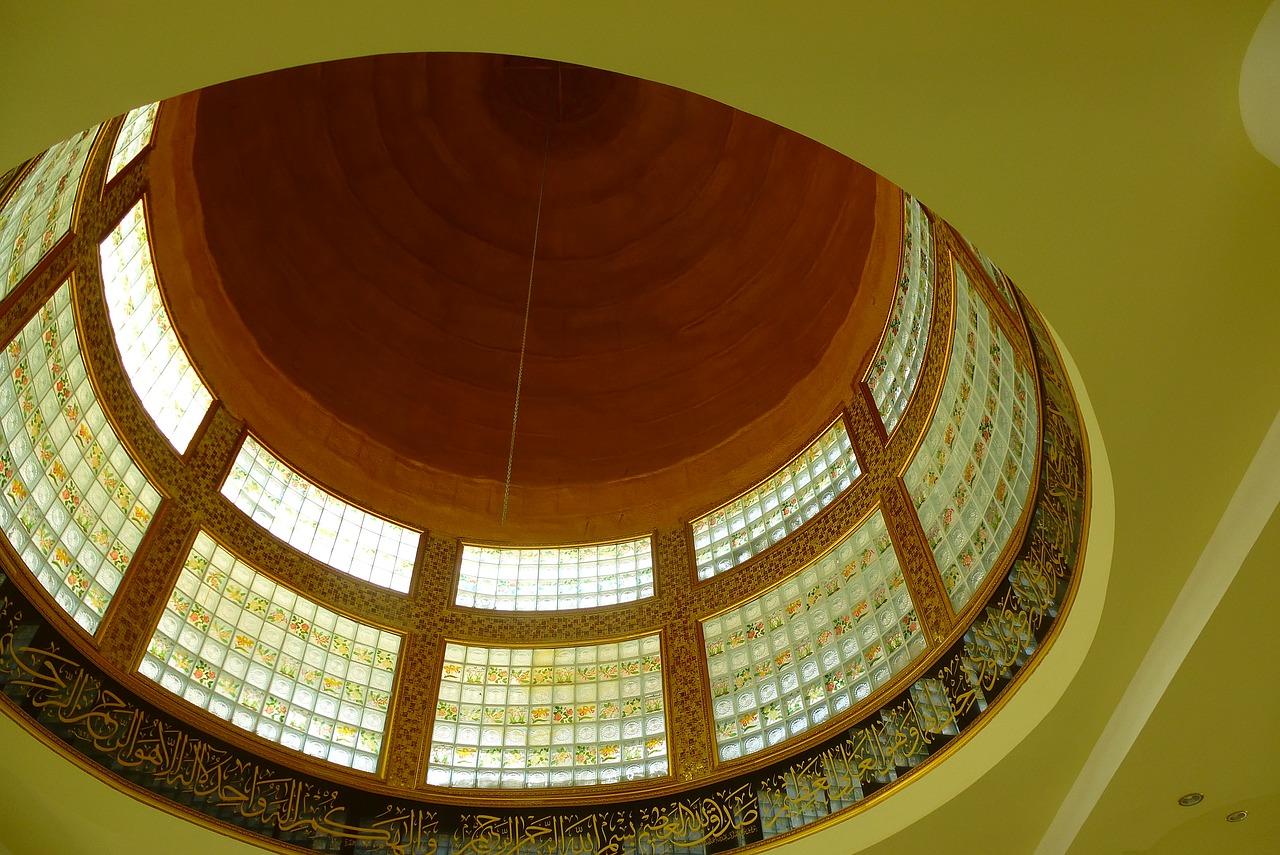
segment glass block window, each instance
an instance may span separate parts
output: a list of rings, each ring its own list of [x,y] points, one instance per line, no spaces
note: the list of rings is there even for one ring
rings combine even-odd
[[[774,779],[775,785],[757,790],[762,836],[766,840],[803,827],[852,805],[865,798],[856,757],[845,757],[832,750],[819,755],[808,767],[812,772],[789,770]]]
[[[940,734],[955,735],[959,733],[957,717],[952,707],[945,687],[940,680],[926,677],[913,684],[910,691],[916,717],[920,726],[927,732]]]
[[[88,379],[78,343],[69,283],[63,285],[4,350],[5,373],[0,382],[0,464],[5,502],[0,502],[0,525],[23,561],[64,610],[89,633],[95,632],[160,502],[160,496],[137,467],[109,425]]]
[[[535,548],[528,549],[463,545],[456,601],[457,605],[502,610],[551,610],[584,608],[617,604],[654,596],[651,539],[646,537],[634,541],[565,547]]]
[[[895,303],[879,350],[865,378],[883,422],[886,433],[892,433],[906,408],[918,379],[927,342],[934,297],[934,271],[933,244],[929,220],[919,203],[904,193],[905,223],[903,239],[902,274],[895,293]]]
[[[780,786],[768,789],[763,788],[757,793],[763,837],[768,839],[782,833],[801,828],[831,814],[825,798],[814,798],[815,794],[824,792],[828,786],[828,779],[817,769],[826,764],[820,759],[813,763],[814,772],[797,772],[789,770],[780,776]]]
[[[903,668],[927,647],[914,606],[881,514],[878,510],[826,556],[747,604],[702,623],[718,752],[722,760],[731,760],[777,744],[850,708]]]
[[[200,379],[176,335],[156,281],[146,225],[144,205],[140,200],[100,245],[101,266],[108,312],[125,372],[145,409],[160,430],[180,453],[186,450],[212,401],[211,394]]]
[[[3,197],[9,187],[16,179],[20,170],[26,166],[26,162],[24,162],[9,168],[0,174],[0,197]]]
[[[400,636],[338,615],[289,589],[237,559],[201,531],[189,553],[140,665],[140,673],[187,701],[265,739],[339,765],[371,772],[377,770],[401,644]]]
[[[146,145],[150,141],[159,104],[158,102],[135,108],[128,113],[117,137],[109,164],[106,179],[109,181],[137,156]]]
[[[771,477],[728,504],[691,523],[698,577],[706,579],[737,566],[785,537],[813,517],[853,483],[861,473],[843,420],[837,420],[817,440]]]
[[[953,605],[958,610],[967,603],[999,556],[1026,504],[1035,458],[1038,407],[1033,379],[998,325],[992,322],[986,302],[956,264],[956,328],[946,377],[937,410],[924,440],[904,477]]]
[[[617,643],[563,648],[494,648],[446,643],[429,758],[428,784],[453,787],[510,788],[587,785],[667,776],[668,772],[660,637],[654,635]]]
[[[1016,312],[1016,302],[1013,295],[1011,286],[1008,279],[989,257],[965,238],[966,242],[979,261],[998,292],[1009,307]]]
[[[44,256],[69,230],[80,179],[98,129],[94,127],[49,148],[15,188],[0,213],[0,298],[10,293]]]
[[[246,437],[231,471],[220,492],[265,529],[292,546],[342,572],[399,592],[408,592],[421,533],[400,526],[352,506],[304,478],[275,457],[252,437]]]

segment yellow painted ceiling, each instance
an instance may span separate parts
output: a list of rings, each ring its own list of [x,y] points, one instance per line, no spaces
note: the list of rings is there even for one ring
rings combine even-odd
[[[0,164],[11,165],[93,122],[149,100],[272,68],[362,54],[415,50],[476,50],[543,56],[630,73],[697,91],[805,133],[859,160],[910,190],[987,251],[1043,310],[1071,351],[1087,384],[1113,469],[1117,511],[1114,561],[1102,621],[1088,659],[1050,716],[975,786],[869,852],[1032,853],[1041,841],[1223,516],[1280,405],[1280,336],[1276,332],[1280,271],[1280,171],[1250,147],[1236,99],[1241,59],[1267,0],[1043,4],[923,2],[703,3],[257,3],[229,0],[204,6],[141,1],[120,12],[90,1],[27,5],[7,16],[0,60]],[[1069,850],[1070,854],[1279,851],[1276,722],[1280,717],[1275,663],[1277,522],[1265,531]],[[141,850],[243,851],[247,848],[139,806],[84,776],[0,719],[0,844],[16,855]],[[870,841],[876,808],[822,836],[824,849],[852,853]],[[1171,802],[1188,788],[1206,791],[1205,804],[1184,810]],[[1261,470],[1280,482],[1280,455],[1266,451]],[[1221,817],[1238,806],[1252,810],[1246,822],[1229,826]],[[1209,569],[1230,579],[1230,562]],[[1275,498],[1256,497],[1269,515]],[[1070,835],[1045,850],[1061,853]]]

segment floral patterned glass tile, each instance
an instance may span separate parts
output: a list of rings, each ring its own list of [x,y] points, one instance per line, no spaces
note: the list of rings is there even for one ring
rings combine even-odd
[[[881,513],[877,511],[827,555],[755,599],[731,611],[702,623],[710,686],[715,733],[720,758],[727,761],[775,745],[852,707],[923,652],[927,644]]]
[[[1016,313],[1017,309],[1011,286],[1008,279],[989,257],[965,238],[966,242],[977,258],[1007,305]]]
[[[446,643],[431,742],[427,782],[434,785],[475,788],[527,788],[601,784],[667,776],[668,770],[660,637],[653,635],[616,643],[564,648],[493,648]]]
[[[185,452],[212,401],[211,395],[198,376],[174,331],[156,280],[147,232],[143,202],[139,201],[100,245],[101,266],[108,311],[125,372],[145,409],[160,430],[180,452]]]
[[[952,603],[958,611],[968,602],[1004,548],[1026,504],[1037,444],[1037,402],[1033,378],[998,325],[991,321],[988,306],[957,264],[956,325],[951,356],[937,410],[925,438],[904,477]]]
[[[69,229],[80,178],[98,130],[96,126],[49,148],[14,190],[0,213],[0,298],[10,293]]]
[[[463,545],[456,601],[458,605],[500,610],[551,610],[584,608],[617,604],[654,596],[653,575],[650,538],[646,537],[634,541],[565,547],[527,548]]]
[[[934,297],[934,273],[933,244],[929,220],[919,203],[904,193],[905,223],[903,242],[902,275],[895,294],[895,304],[880,348],[865,378],[881,417],[887,434],[891,433],[903,414],[917,382],[927,342]]]
[[[812,444],[772,476],[728,504],[692,522],[698,579],[706,579],[737,566],[787,536],[813,517],[853,483],[861,472],[843,420],[837,420]]]
[[[341,616],[286,588],[230,554],[202,531],[198,534],[138,669],[142,674],[187,701],[268,740],[336,764],[372,773],[378,767],[401,644],[400,636]]]
[[[110,181],[114,177],[137,156],[150,140],[159,104],[157,102],[135,108],[128,113],[117,137],[109,164],[106,180]]]
[[[270,533],[312,557],[344,573],[402,593],[409,591],[420,533],[371,514],[332,495],[283,463],[249,435],[244,441],[232,469],[220,491],[240,509]]]
[[[79,624],[92,634],[98,625],[160,503],[160,497],[130,457],[107,422],[88,379],[80,352],[68,283],[63,285],[6,348],[0,391],[0,463],[4,501],[0,503],[0,526],[24,562],[59,605]]]

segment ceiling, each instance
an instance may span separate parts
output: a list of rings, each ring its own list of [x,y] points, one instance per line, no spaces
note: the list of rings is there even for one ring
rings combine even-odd
[[[416,526],[508,541],[559,542],[636,534],[700,515],[772,472],[831,423],[883,330],[894,291],[902,207],[892,186],[846,157],[807,138],[696,95],[610,72],[518,57],[444,53],[382,56],[298,68],[219,85],[172,102],[159,117],[151,169],[150,233],[176,325],[207,382],[274,450],[317,481]],[[517,377],[521,385],[509,520],[492,511],[503,501]]]
[[[1280,480],[1280,442],[1262,443],[1280,407],[1280,337],[1274,333],[1280,249],[1280,171],[1249,145],[1237,99],[1241,62],[1266,2],[1092,5],[1088,10],[1001,4],[652,4],[605,8],[589,2],[439,9],[394,2],[339,8],[229,3],[197,12],[156,2],[110,11],[93,4],[35,4],[14,20],[0,66],[0,163],[14,163],[93,122],[142,102],[265,70],[355,55],[422,50],[474,50],[549,57],[628,73],[699,92],[813,137],[901,184],[990,253],[1043,310],[1076,360],[1097,416],[1114,477],[1116,520],[1114,557],[1101,625],[1080,672],[1049,716],[976,784],[911,826],[879,842],[877,821],[894,799],[822,835],[823,848],[878,853],[932,851],[983,853],[1273,852],[1278,848],[1275,721],[1280,708],[1274,660],[1277,535],[1270,518]],[[0,827],[0,843],[16,854],[137,849],[242,851],[246,848],[149,811],[76,772],[1,721],[0,799],[28,806]],[[1191,788],[1207,793],[1199,808],[1176,808],[1172,800]],[[1252,809],[1246,822],[1229,825],[1221,817],[1235,807]]]

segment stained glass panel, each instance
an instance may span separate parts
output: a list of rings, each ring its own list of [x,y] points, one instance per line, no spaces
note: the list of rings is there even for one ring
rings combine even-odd
[[[794,577],[745,604],[702,624],[717,746],[721,760],[731,760],[779,743],[850,708],[902,669],[927,646],[882,514],[878,510],[832,551]]]
[[[420,536],[419,532],[407,529],[349,504],[311,482],[276,458],[251,436],[244,441],[232,469],[220,491],[262,527],[294,547],[340,571],[375,584],[401,592],[408,592]]]
[[[808,521],[852,484],[861,473],[843,420],[838,420],[804,451],[772,476],[730,503],[691,523],[698,577],[706,579],[732,568],[779,541]]]
[[[587,785],[667,776],[668,772],[660,637],[654,635],[617,643],[563,648],[492,648],[446,643],[430,751],[427,782],[438,786],[508,788]]]
[[[902,276],[895,292],[895,303],[879,350],[866,376],[866,381],[882,419],[886,433],[892,433],[906,408],[918,379],[927,342],[934,297],[934,272],[933,243],[929,220],[920,204],[911,196],[904,194],[905,224],[903,239]]]
[[[144,204],[140,200],[100,245],[101,266],[108,311],[125,372],[145,409],[160,430],[181,453],[186,450],[212,401],[211,395],[198,376],[175,333],[156,280],[147,232]]]
[[[243,729],[284,746],[336,764],[370,772],[377,770],[401,644],[400,636],[338,615],[278,583],[236,558],[201,531],[188,555],[139,668],[142,674],[187,701]]]
[[[617,604],[654,596],[650,538],[646,537],[633,541],[564,547],[528,548],[463,545],[456,601],[457,605],[502,610],[550,610],[584,608]]]
[[[986,302],[956,264],[956,326],[951,356],[938,407],[925,438],[904,477],[953,605],[958,611],[969,601],[1003,549],[1026,504],[1035,458],[1038,407],[1033,378],[998,325],[992,322]]]
[[[79,348],[69,284],[65,283],[5,349],[5,373],[0,385],[0,463],[5,501],[0,504],[0,525],[25,563],[62,608],[87,631],[94,633],[160,503],[160,496],[137,467],[109,425],[89,381]]]
[[[137,156],[150,140],[159,103],[157,102],[135,108],[128,113],[117,137],[109,164],[106,179],[109,181]]]
[[[10,293],[44,256],[69,230],[80,179],[98,129],[94,126],[69,139],[54,145],[41,156],[34,167],[15,188],[0,214],[0,298]]]

